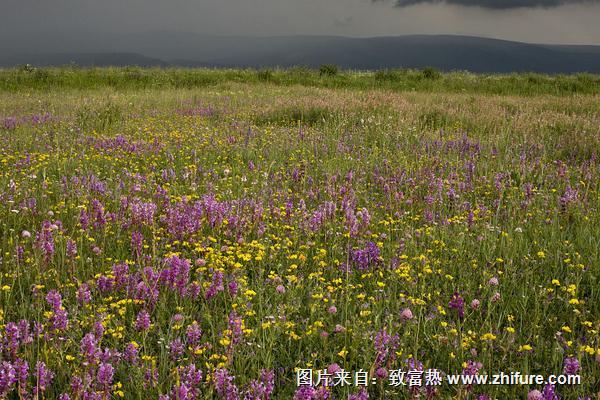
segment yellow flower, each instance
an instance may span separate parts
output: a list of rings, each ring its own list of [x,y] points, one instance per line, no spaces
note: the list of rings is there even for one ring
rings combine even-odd
[[[538,258],[542,259],[545,258],[545,253],[542,251],[538,251],[537,254]]]
[[[524,344],[526,345],[522,345],[519,347],[519,351],[521,352],[526,351],[530,351],[532,350],[532,346],[528,345],[530,344]]]
[[[194,355],[199,356],[203,354],[204,352],[204,348],[200,347],[199,347],[194,350]]]
[[[485,333],[485,334],[481,336],[481,340],[485,341],[489,341],[497,339],[496,338],[496,336],[494,334],[490,333]]]

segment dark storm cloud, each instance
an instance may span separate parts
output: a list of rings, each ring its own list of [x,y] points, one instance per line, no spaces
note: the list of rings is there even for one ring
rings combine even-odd
[[[126,45],[142,36],[149,37],[147,47],[152,47],[158,35],[146,36],[148,32],[174,32],[185,35],[246,36],[309,35],[333,35],[366,37],[414,34],[452,34],[490,37],[538,43],[575,43],[596,45],[600,43],[600,0],[338,0],[68,0],[0,0],[0,61],[6,51],[73,51],[83,49],[87,51],[142,51],[139,47]],[[174,38],[164,48],[171,49]],[[164,57],[162,53],[149,55]]]
[[[492,9],[504,9],[527,8],[549,8],[575,4],[590,3],[598,3],[598,0],[397,0],[395,2],[398,7],[403,7],[420,4],[436,4],[441,3],[472,7],[478,7]]]

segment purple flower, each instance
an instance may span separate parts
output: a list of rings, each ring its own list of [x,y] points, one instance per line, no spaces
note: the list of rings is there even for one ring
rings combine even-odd
[[[215,296],[218,292],[222,292],[224,290],[223,281],[223,274],[222,272],[218,270],[214,270],[213,273],[212,282],[210,286],[206,292],[205,297],[208,300]]]
[[[83,381],[81,377],[77,376],[73,376],[70,383],[70,388],[74,395],[79,395],[83,389]]]
[[[83,230],[87,230],[89,226],[89,215],[87,211],[83,209],[80,212],[79,222]]]
[[[143,237],[142,233],[138,231],[133,231],[131,237],[131,247],[135,253],[138,257],[141,256],[142,252],[143,241]]]
[[[36,364],[36,368],[35,373],[37,382],[33,392],[37,395],[44,392],[51,383],[55,375],[52,371],[47,368],[44,362],[38,361]]]
[[[470,361],[467,361],[466,366],[462,371],[462,375],[477,375],[479,371],[483,366],[482,362],[477,362],[472,360],[468,360]]]
[[[214,382],[217,393],[220,397],[226,400],[239,400],[239,392],[237,386],[233,383],[234,377],[229,375],[228,371],[224,369],[220,369],[215,371],[214,376]]]
[[[76,257],[77,253],[77,246],[76,242],[71,239],[68,239],[66,243],[66,254],[68,258],[73,259]]]
[[[68,315],[67,311],[63,308],[62,308],[55,311],[53,315],[49,320],[50,324],[52,330],[66,330],[68,327]]]
[[[97,382],[104,390],[108,390],[113,381],[114,371],[114,367],[110,364],[106,363],[102,363],[98,368],[97,377]]]
[[[197,387],[202,384],[203,374],[201,370],[197,368],[195,364],[191,364],[184,367],[179,367],[179,373],[181,380],[193,388]]]
[[[548,384],[544,386],[542,393],[542,399],[545,400],[560,400],[560,398],[556,392],[555,391],[555,386],[551,384]]]
[[[19,358],[13,363],[13,366],[15,370],[17,381],[23,389],[26,385],[29,374],[29,366],[28,362]]]
[[[84,283],[82,283],[79,287],[77,291],[76,298],[79,304],[82,305],[88,304],[91,300],[91,293],[88,284]]]
[[[199,325],[197,321],[194,321],[187,327],[186,332],[187,340],[188,344],[193,345],[191,346],[197,345],[200,339],[202,334],[202,330]]]
[[[181,296],[185,296],[187,293],[187,286],[189,281],[190,271],[190,264],[188,260],[174,256],[165,260],[167,267],[161,273],[160,277],[163,284],[172,289],[177,291]]]
[[[92,364],[96,362],[98,355],[98,343],[93,333],[87,333],[82,339],[80,345],[80,353],[84,358],[86,363]]]
[[[137,365],[138,361],[138,355],[139,351],[138,350],[138,346],[134,343],[129,343],[126,347],[124,353],[124,358],[129,364],[133,365]]]
[[[228,320],[229,329],[231,332],[231,343],[234,345],[240,342],[243,336],[242,325],[242,318],[234,311],[232,311],[229,316],[229,322]]]
[[[147,225],[150,226],[152,225],[157,208],[156,204],[151,202],[145,203],[141,202],[139,199],[135,199],[130,203],[131,219],[133,224]]]
[[[559,202],[562,209],[564,209],[569,205],[573,203],[577,202],[578,198],[579,198],[579,194],[577,189],[573,189],[570,185],[567,185],[564,194],[560,197]]]
[[[355,394],[351,394],[348,398],[348,400],[367,400],[369,399],[369,395],[367,391],[365,388],[361,388],[359,392]]]
[[[406,360],[408,367],[409,370],[414,370],[423,371],[424,369],[423,363],[413,357],[410,358]]]
[[[368,241],[364,249],[354,250],[351,255],[351,260],[354,264],[360,271],[365,270],[374,265],[379,264],[380,251],[378,247],[375,243]]]
[[[46,299],[47,303],[51,305],[54,310],[60,309],[62,306],[62,297],[60,293],[55,290],[51,290],[46,296]]]
[[[158,379],[158,370],[155,368],[147,368],[144,373],[144,381],[143,386],[146,390],[150,387],[156,387]]]
[[[107,221],[107,215],[105,211],[104,207],[100,201],[96,199],[92,199],[91,204],[92,210],[91,215],[93,219],[93,226],[97,229],[102,228],[106,225]]]
[[[377,353],[375,361],[376,367],[387,366],[396,359],[396,352],[398,348],[399,344],[399,336],[397,335],[392,336],[384,329],[376,334],[374,341],[374,346]]]
[[[536,389],[537,390],[533,390],[528,393],[527,400],[543,400],[543,396],[541,392],[540,391]]]
[[[228,287],[229,288],[229,292],[231,295],[232,296],[236,296],[238,292],[238,285],[236,281],[234,280],[233,280],[229,282]]]
[[[316,389],[311,386],[304,386],[297,389],[294,395],[293,400],[312,400],[316,399],[317,392]]]
[[[383,367],[379,367],[375,372],[375,376],[379,379],[385,379],[388,375],[388,371],[387,369]]]
[[[169,345],[170,355],[171,359],[176,361],[177,360],[183,355],[184,350],[184,346],[180,338],[176,338],[175,340],[171,341]]]
[[[409,308],[405,308],[401,311],[401,315],[400,316],[403,321],[407,321],[412,319],[413,318],[413,314],[411,310]]]
[[[145,331],[149,329],[151,322],[149,313],[144,309],[137,314],[135,325],[136,330],[141,331]]]
[[[448,305],[450,309],[451,308],[457,310],[459,318],[462,319],[464,316],[464,304],[465,304],[464,300],[457,291],[453,295],[453,296]]]
[[[274,388],[274,375],[273,371],[269,370],[262,370],[261,375],[259,380],[252,380],[249,385],[244,396],[244,400],[269,400],[271,395]]]
[[[44,263],[49,264],[53,257],[55,250],[52,224],[48,221],[44,221],[42,225],[42,229],[36,235],[36,244],[37,248],[41,250],[44,256]]]
[[[575,357],[568,357],[564,359],[564,366],[563,370],[564,374],[569,375],[576,375],[578,371],[579,372],[580,368],[580,364],[577,358]]]
[[[18,124],[18,119],[15,117],[5,117],[3,123],[3,128],[7,130],[15,130]]]
[[[14,386],[17,381],[17,375],[15,370],[12,364],[4,360],[0,366],[0,394],[3,397],[7,396],[7,394],[13,390]]]
[[[68,325],[68,314],[66,310],[62,307],[62,298],[59,292],[53,290],[48,293],[46,297],[46,301],[50,304],[54,311],[52,315],[49,319],[49,322],[52,330],[63,330],[67,329]]]
[[[93,327],[94,333],[97,338],[101,338],[103,336],[104,330],[104,325],[102,321],[101,320],[93,322],[95,323]]]
[[[20,345],[21,331],[16,323],[12,322],[8,322],[5,327],[5,335],[4,341],[6,348],[12,357],[15,358]]]
[[[275,380],[274,382],[275,375],[273,370],[263,370],[262,369],[260,378],[261,384],[262,382],[265,387],[265,391],[266,399],[264,400],[268,400],[275,387]]]

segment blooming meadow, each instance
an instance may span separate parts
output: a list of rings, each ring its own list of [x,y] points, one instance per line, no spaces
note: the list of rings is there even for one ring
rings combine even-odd
[[[266,83],[224,82],[202,88],[126,90],[104,89],[0,92],[0,399],[297,399],[564,399],[593,398],[600,390],[600,251],[600,99],[597,95],[523,96],[283,86]],[[389,370],[434,368],[443,373],[477,374],[516,371],[526,374],[581,374],[581,385],[454,385],[395,387],[388,385]],[[364,387],[323,385],[297,387],[297,370],[364,371],[377,382]]]

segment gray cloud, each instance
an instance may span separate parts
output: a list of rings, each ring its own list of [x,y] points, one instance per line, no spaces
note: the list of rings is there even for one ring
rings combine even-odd
[[[395,3],[398,7],[405,7],[420,4],[437,4],[441,3],[471,7],[476,7],[492,9],[504,9],[527,8],[549,8],[575,4],[590,3],[598,3],[598,0],[396,0]],[[382,0],[374,0],[378,2]]]
[[[107,34],[142,34],[151,31],[173,31],[203,35],[261,36],[294,35],[333,35],[365,37],[416,34],[454,34],[489,37],[540,43],[561,43],[600,44],[600,0],[391,0],[117,0],[0,0],[0,60],[3,56],[2,51],[53,51],[66,41],[73,42],[76,38],[83,43],[78,48],[92,48],[88,44],[93,40],[108,51],[121,44],[109,39]],[[398,3],[414,7],[393,7]]]

